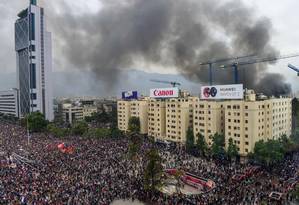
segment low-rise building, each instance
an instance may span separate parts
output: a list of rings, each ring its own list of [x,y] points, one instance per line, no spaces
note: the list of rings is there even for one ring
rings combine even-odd
[[[0,91],[0,113],[2,113],[8,115],[12,115],[16,117],[18,117],[20,116],[19,111],[19,94],[18,89],[12,89],[10,90],[4,91]]]
[[[84,105],[83,108],[83,119],[85,119],[85,117],[89,117],[93,115],[92,114],[97,112],[97,108],[96,106],[88,105]]]
[[[84,120],[83,115],[83,107],[75,106],[71,104],[63,104],[63,118],[64,122],[72,124],[75,122],[81,121]]]

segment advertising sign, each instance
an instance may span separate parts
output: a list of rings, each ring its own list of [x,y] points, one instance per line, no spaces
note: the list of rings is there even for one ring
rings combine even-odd
[[[126,92],[122,92],[122,99],[126,100],[137,99],[138,99],[138,92],[136,91],[124,91]]]
[[[243,94],[244,96],[243,89],[243,84],[234,84],[232,85],[224,85],[206,86],[202,86],[201,89],[201,99],[243,99]]]
[[[172,87],[174,88],[161,88],[151,89],[150,92],[150,97],[153,98],[174,98],[179,97],[179,89],[176,87]]]

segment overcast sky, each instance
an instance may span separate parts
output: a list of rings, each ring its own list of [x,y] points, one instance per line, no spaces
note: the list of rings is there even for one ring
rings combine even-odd
[[[299,16],[298,10],[299,6],[299,0],[271,0],[244,0],[245,3],[254,8],[255,12],[260,16],[267,16],[271,21],[274,29],[273,30],[271,43],[283,54],[288,54],[299,53],[299,20],[298,22]],[[2,12],[2,16],[0,20],[0,25],[1,29],[0,36],[0,69],[1,73],[14,73],[16,69],[15,61],[14,42],[14,24],[17,14],[20,10],[28,5],[28,0],[0,0],[0,8]],[[40,5],[46,8],[46,15],[50,20],[52,15],[56,15],[60,13],[65,13],[60,5],[71,5],[69,12],[78,15],[88,12],[97,13],[101,8],[101,3],[97,0],[53,0],[49,1],[43,0],[38,0],[39,4]],[[290,59],[282,60],[270,68],[271,72],[275,72],[282,73],[292,85],[293,91],[299,91],[299,79],[294,72],[287,68],[287,64],[291,63],[299,67],[299,58],[294,58]],[[59,49],[59,44],[54,32],[53,33],[53,55],[54,59],[53,66],[53,71],[60,71],[71,70],[70,64],[66,62],[65,53]],[[144,65],[140,63],[139,69],[145,70],[150,72],[177,73],[177,71],[173,69],[162,69],[158,66],[150,67],[148,64]],[[48,30],[51,31],[56,22],[48,22],[49,27]]]

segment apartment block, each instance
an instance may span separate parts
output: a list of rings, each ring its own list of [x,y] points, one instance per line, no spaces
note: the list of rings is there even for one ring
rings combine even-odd
[[[193,97],[188,97],[184,98],[177,98],[167,99],[165,103],[166,109],[166,129],[165,140],[183,143],[185,143],[186,139],[186,134],[189,127],[192,128],[193,124],[193,108],[194,102],[199,98]]]
[[[123,101],[118,101],[117,105],[118,115],[118,128],[123,131],[128,131],[128,126],[130,117],[138,117],[140,120],[140,133],[145,134],[149,133],[148,132],[148,100],[146,99],[143,99],[139,100],[135,100],[129,101],[121,100]]]
[[[89,117],[93,115],[92,114],[97,112],[97,108],[96,106],[88,105],[84,105],[83,108],[83,117],[85,120],[85,117]]]
[[[256,142],[260,140],[278,139],[280,136],[284,135],[290,136],[291,132],[292,124],[292,118],[291,114],[292,110],[291,105],[291,98],[274,98],[272,99],[252,101],[230,101],[226,103],[225,108],[225,132],[226,144],[228,144],[229,138],[232,138],[234,142],[238,147],[240,155],[247,155],[248,153],[253,151]]]
[[[225,120],[224,122],[225,115],[224,106],[224,102],[220,101],[213,101],[201,100],[197,99],[194,104],[193,128],[195,139],[199,133],[206,137],[205,138],[205,139],[208,145],[212,145],[212,141],[211,136],[212,136],[217,133],[220,134],[224,134],[225,132]]]
[[[149,100],[148,111],[148,135],[153,137],[158,140],[165,140],[166,132],[166,104],[165,100],[157,99],[151,99]]]

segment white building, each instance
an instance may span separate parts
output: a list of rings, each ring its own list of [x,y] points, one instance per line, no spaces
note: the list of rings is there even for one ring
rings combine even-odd
[[[19,117],[19,97],[18,90],[16,89],[13,89],[5,91],[0,91],[0,113],[11,115],[18,117]]]
[[[51,74],[52,76],[52,56],[51,37],[51,33],[47,32],[46,29],[44,9],[37,6],[36,0],[30,0],[29,7],[19,13],[18,18],[15,23],[15,46],[17,61],[17,86],[19,90],[20,108],[20,117],[24,117],[27,114],[32,112],[39,111],[45,115],[46,119],[51,121],[54,117],[53,108],[52,83]]]
[[[72,124],[75,122],[81,121],[84,120],[83,113],[83,107],[77,106],[75,106],[71,104],[63,104],[63,121],[67,123]]]

